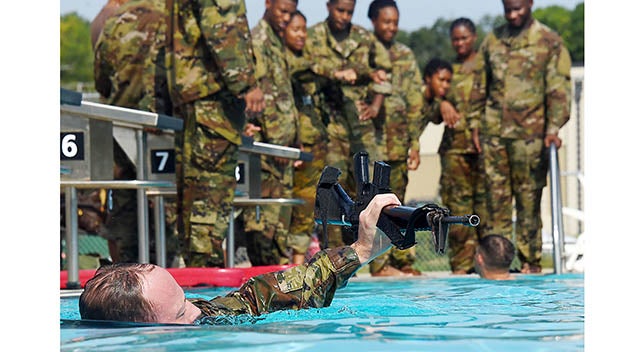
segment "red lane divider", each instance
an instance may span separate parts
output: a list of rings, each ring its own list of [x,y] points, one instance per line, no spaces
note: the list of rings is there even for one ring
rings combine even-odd
[[[182,288],[183,287],[212,286],[227,287],[239,287],[249,279],[254,276],[287,269],[295,265],[272,265],[270,266],[259,266],[244,268],[166,268]],[[95,274],[96,269],[86,269],[84,270],[79,270],[78,280],[80,281],[81,287]],[[68,275],[67,271],[60,271],[60,289],[67,289],[67,281]]]

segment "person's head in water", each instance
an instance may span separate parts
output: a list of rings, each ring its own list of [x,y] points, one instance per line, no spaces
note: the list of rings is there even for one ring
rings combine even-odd
[[[481,239],[475,253],[474,264],[476,272],[483,278],[495,280],[502,280],[511,279],[509,270],[515,255],[515,248],[511,241],[501,235],[491,234]]]
[[[82,319],[154,323],[192,324],[201,314],[199,308],[187,301],[183,290],[168,271],[161,267],[152,264],[120,263],[100,267],[92,278],[88,280],[79,301],[79,308]]]

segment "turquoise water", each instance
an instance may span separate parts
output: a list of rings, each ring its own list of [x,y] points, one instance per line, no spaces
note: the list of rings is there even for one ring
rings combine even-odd
[[[61,351],[271,351],[415,351],[584,351],[584,283],[582,274],[559,275],[519,275],[515,281],[489,281],[474,277],[422,278],[394,281],[353,281],[345,288],[338,291],[331,306],[327,308],[276,312],[262,316],[257,322],[230,326],[165,326],[109,328],[79,327],[61,324]],[[61,319],[79,319],[77,298],[61,298]],[[229,292],[228,288],[187,289],[187,296],[209,298]]]

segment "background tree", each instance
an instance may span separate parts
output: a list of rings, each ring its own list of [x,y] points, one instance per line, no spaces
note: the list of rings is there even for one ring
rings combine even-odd
[[[534,10],[533,16],[560,34],[568,48],[575,65],[582,65],[584,60],[584,4],[580,3],[572,11],[560,6],[551,6]],[[414,52],[421,70],[431,58],[438,57],[451,61],[455,55],[449,37],[449,28],[453,19],[439,18],[432,27],[424,27],[409,33],[403,32],[398,33],[397,40],[410,47]],[[503,15],[485,15],[478,21],[471,18],[476,24],[478,36],[476,47],[480,44],[487,33],[506,22]]]
[[[75,90],[77,84],[83,84],[92,85],[93,79],[93,53],[91,48],[90,29],[90,22],[84,19],[75,13],[70,13],[65,15],[61,16],[60,27],[60,64],[61,86],[65,88]]]
[[[424,27],[410,33],[407,38],[403,43],[412,49],[418,62],[419,66],[422,71],[429,60],[435,57],[439,57],[447,60],[453,57],[453,50],[450,43],[449,36],[449,28],[451,21],[441,18],[436,20],[432,27]]]
[[[559,6],[551,6],[535,10],[533,16],[557,32],[563,39],[571,55],[572,60],[576,64],[582,64],[584,60],[584,4],[580,3],[572,11]]]

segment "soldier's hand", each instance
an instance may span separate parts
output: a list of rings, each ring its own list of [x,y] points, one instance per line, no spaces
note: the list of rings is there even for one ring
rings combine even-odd
[[[362,265],[366,264],[390,248],[391,242],[389,238],[376,227],[379,218],[383,208],[390,206],[397,206],[402,205],[395,194],[386,193],[376,195],[364,210],[359,215],[358,238],[351,246],[356,252]]]
[[[363,121],[375,118],[379,115],[379,110],[376,106],[368,104],[363,103],[359,110],[360,112],[359,117],[359,121]]]
[[[243,134],[246,136],[251,137],[253,137],[256,133],[261,131],[261,127],[258,126],[251,123],[247,123],[245,126]]]
[[[454,128],[457,122],[461,119],[461,115],[459,114],[451,103],[447,101],[442,101],[440,104],[440,110],[443,121],[449,128]]]
[[[157,135],[160,135],[164,132],[161,129],[153,127],[144,127],[144,130],[145,132]]]
[[[335,72],[334,77],[338,80],[344,81],[350,84],[354,84],[356,81],[358,77],[356,71],[353,69],[345,69],[347,70],[343,70],[337,71]]]
[[[247,114],[251,115],[255,115],[261,113],[265,108],[264,94],[259,87],[254,87],[247,92],[244,96],[244,98],[246,105],[246,110]]]
[[[420,164],[420,157],[419,150],[415,150],[411,149],[408,156],[407,165],[408,170],[417,170],[417,169]]]
[[[385,71],[383,70],[378,70],[371,72],[369,75],[373,82],[374,82],[377,84],[381,84],[387,81],[387,75]]]
[[[300,169],[304,163],[304,161],[300,160],[295,160],[293,164],[293,167],[296,169]],[[302,153],[303,151],[304,153],[304,147],[303,145],[299,145],[298,147]]]
[[[562,143],[562,141],[557,135],[553,134],[547,134],[544,139],[544,143],[547,148],[549,147],[551,143],[554,143],[557,149],[558,148],[559,149],[561,147]]]

